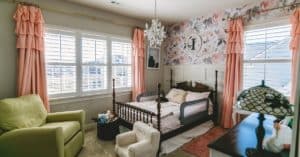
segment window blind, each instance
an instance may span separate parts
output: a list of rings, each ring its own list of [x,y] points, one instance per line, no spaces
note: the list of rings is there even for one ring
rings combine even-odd
[[[48,31],[45,34],[45,51],[47,76],[48,92],[50,95],[57,94],[68,93],[72,93],[76,92],[76,55],[75,38],[74,34],[68,32],[58,31],[54,32]]]
[[[48,93],[51,98],[59,98],[90,95],[110,92],[112,88],[111,83],[112,78],[116,78],[116,86],[118,90],[125,91],[129,90],[132,84],[131,59],[132,51],[130,39],[120,39],[112,37],[113,36],[100,35],[96,33],[87,32],[72,29],[55,27],[47,27],[45,33],[45,52]]]
[[[244,57],[243,80],[243,85],[244,89],[246,89],[255,86],[260,85],[262,80],[265,80],[266,85],[271,87],[285,94],[286,95],[290,95],[291,75],[291,53],[289,49],[290,33],[291,25],[283,25],[281,26],[271,27],[259,29],[250,30],[245,32],[245,50]]]
[[[106,40],[103,40],[95,38],[88,38],[84,37],[83,39],[82,37],[82,90],[85,91],[93,91],[105,89],[107,88],[107,57],[107,44]]]
[[[131,87],[132,79],[131,63],[132,51],[132,47],[130,42],[116,41],[112,41],[112,77],[115,78],[116,82],[116,88],[126,88]]]

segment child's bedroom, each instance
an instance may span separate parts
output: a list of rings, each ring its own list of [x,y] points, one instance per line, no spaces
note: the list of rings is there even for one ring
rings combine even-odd
[[[226,0],[220,1],[192,0],[4,0],[0,1],[0,157],[300,157],[300,107],[300,0]]]

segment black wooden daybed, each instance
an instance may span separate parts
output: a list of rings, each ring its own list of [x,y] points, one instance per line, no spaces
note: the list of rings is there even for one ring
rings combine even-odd
[[[187,102],[185,102],[180,105],[180,114],[179,119],[182,126],[173,130],[163,133],[161,130],[161,99],[164,95],[164,93],[161,89],[161,85],[159,83],[157,92],[147,93],[141,93],[137,98],[137,102],[144,96],[150,96],[154,94],[157,95],[157,113],[149,111],[139,107],[131,105],[127,103],[117,102],[116,99],[115,85],[115,81],[113,78],[113,112],[118,116],[120,120],[120,124],[132,130],[133,124],[136,121],[141,121],[145,123],[149,123],[153,124],[154,118],[156,125],[154,127],[161,132],[161,142],[167,139],[177,135],[198,125],[209,120],[213,120],[215,124],[217,120],[218,106],[217,100],[218,86],[218,71],[215,71],[215,85],[214,89],[208,88],[202,88],[208,86],[201,84],[202,87],[192,86],[192,83],[187,83],[187,81],[182,83],[177,83],[176,86],[173,86],[173,75],[171,69],[171,77],[170,82],[171,88],[175,88],[182,89],[186,91],[199,92],[210,92],[209,98],[203,99]],[[189,106],[192,106],[203,101],[207,102],[207,108],[206,110],[193,115],[187,116],[184,115],[184,109]],[[213,107],[213,112],[210,116],[208,113],[209,103],[209,99],[211,100]]]

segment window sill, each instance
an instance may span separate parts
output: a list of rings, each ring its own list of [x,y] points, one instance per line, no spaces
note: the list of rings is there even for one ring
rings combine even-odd
[[[79,102],[91,100],[106,98],[112,98],[112,93],[105,93],[103,94],[97,94],[89,95],[75,96],[65,97],[55,98],[51,98],[49,101],[51,106],[54,105],[66,104],[68,103]],[[118,91],[116,92],[116,96],[120,96],[129,95],[131,94],[131,90],[121,90],[123,91]]]

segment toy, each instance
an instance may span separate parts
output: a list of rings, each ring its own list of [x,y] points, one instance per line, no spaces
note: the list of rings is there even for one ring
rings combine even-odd
[[[281,121],[279,120],[275,120],[274,123],[273,133],[271,137],[268,137],[264,139],[263,145],[264,149],[271,152],[278,153],[285,149],[289,149],[292,141],[292,130],[288,126],[281,124]]]

